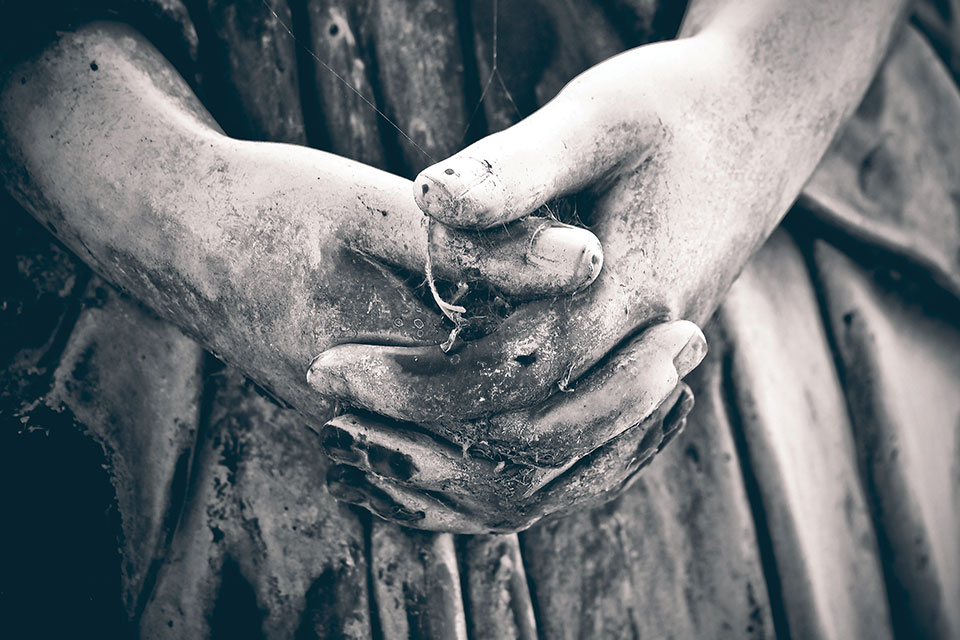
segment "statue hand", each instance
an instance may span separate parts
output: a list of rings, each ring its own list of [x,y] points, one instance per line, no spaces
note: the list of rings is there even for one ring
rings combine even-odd
[[[17,199],[105,278],[127,290],[280,397],[311,415],[325,409],[303,376],[311,360],[325,348],[352,341],[394,345],[439,344],[449,335],[439,315],[418,300],[412,286],[421,283],[426,261],[428,220],[410,199],[411,182],[343,158],[304,147],[237,140],[224,135],[175,70],[143,36],[125,24],[95,23],[62,34],[37,56],[21,63],[0,80],[0,174]],[[566,294],[590,284],[601,266],[599,242],[589,231],[531,220],[483,234],[437,226],[432,243],[433,271],[452,280],[477,276],[511,294],[529,297]],[[405,283],[393,267],[401,267],[414,276]]]
[[[760,144],[759,116],[752,119],[750,96],[738,85],[739,59],[714,39],[691,38],[638,48],[606,61],[575,79],[551,103],[515,126],[480,141],[451,158],[423,171],[413,187],[421,208],[441,222],[471,228],[500,224],[523,216],[560,194],[579,193],[578,212],[602,243],[605,263],[599,277],[589,288],[571,297],[537,301],[521,306],[490,335],[465,344],[452,356],[432,347],[412,348],[350,344],[327,350],[313,364],[308,377],[313,387],[368,411],[419,424],[462,446],[487,437],[471,432],[468,438],[442,424],[439,415],[469,420],[536,405],[557,391],[558,385],[578,378],[630,336],[658,321],[681,318],[704,322],[750,255],[777,223],[771,211],[785,210],[792,198],[785,168],[789,160],[776,146],[776,134]]]
[[[463,441],[485,436],[490,439],[459,447],[424,432],[422,428],[363,413],[340,415],[325,426],[321,434],[324,449],[337,464],[328,473],[328,488],[336,498],[366,507],[383,518],[411,527],[460,533],[501,533],[525,529],[546,516],[563,513],[582,504],[609,500],[628,487],[633,478],[682,427],[694,397],[680,379],[700,362],[707,350],[701,331],[692,323],[680,321],[655,325],[614,353],[609,360],[566,393],[557,394],[536,408],[507,412],[484,419],[457,422],[453,406],[446,427],[460,430]],[[544,458],[530,459],[531,452],[540,452]]]
[[[702,3],[680,32],[687,37],[626,52],[582,74],[545,107],[516,126],[481,141],[448,160],[424,171],[414,189],[422,209],[452,226],[481,227],[521,217],[558,195],[580,192],[578,212],[603,243],[606,265],[591,288],[568,299],[535,302],[518,309],[493,334],[467,344],[451,357],[433,349],[343,345],[321,355],[310,370],[311,385],[367,410],[414,423],[462,447],[486,440],[483,430],[460,430],[455,423],[436,419],[453,413],[463,424],[536,405],[586,372],[628,336],[666,317],[705,322],[734,278],[787,211],[843,121],[855,107],[880,61],[902,3],[882,3],[866,17],[852,5],[839,13],[835,4],[812,7],[807,3],[765,3],[763,11],[744,12],[738,3]],[[508,460],[536,460],[551,453],[521,430],[496,446]],[[577,442],[582,429],[576,424],[565,433],[565,442]]]

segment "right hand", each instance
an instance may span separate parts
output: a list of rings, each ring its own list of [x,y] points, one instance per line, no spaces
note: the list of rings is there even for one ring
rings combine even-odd
[[[557,393],[540,405],[473,420],[458,418],[458,407],[452,405],[448,419],[457,436],[452,441],[432,435],[430,427],[417,427],[359,411],[336,417],[325,426],[321,435],[326,452],[338,465],[327,474],[330,493],[339,499],[364,506],[382,518],[415,528],[462,533],[501,533],[523,530],[543,518],[612,499],[628,488],[638,472],[679,432],[694,401],[688,386],[679,381],[703,359],[707,345],[698,327],[686,320],[656,324],[613,352],[606,361],[565,393]]]

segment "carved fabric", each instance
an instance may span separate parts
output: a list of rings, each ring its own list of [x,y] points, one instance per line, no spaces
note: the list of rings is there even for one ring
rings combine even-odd
[[[960,285],[960,95],[955,84],[957,16],[921,3],[856,115],[836,141],[794,210],[744,273],[707,331],[712,353],[691,380],[698,401],[685,430],[620,499],[512,536],[448,536],[405,530],[336,503],[322,486],[327,464],[315,435],[296,412],[280,408],[174,328],[108,288],[4,195],[0,415],[7,527],[1,595],[5,617],[34,634],[140,635],[146,637],[618,638],[623,637],[956,637],[960,632],[960,531],[960,333],[957,326]],[[135,21],[173,59],[229,135],[312,145],[410,176],[431,162],[292,40],[284,25],[437,159],[537,108],[580,71],[621,50],[675,34],[681,9],[650,0],[552,1],[332,0],[181,3],[135,1],[101,15]],[[492,71],[495,23],[498,73],[478,114],[472,111]]]

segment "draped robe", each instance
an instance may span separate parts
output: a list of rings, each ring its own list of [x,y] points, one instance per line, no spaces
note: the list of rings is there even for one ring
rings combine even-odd
[[[4,195],[0,316],[3,326],[0,419],[5,482],[4,619],[31,632],[78,630],[159,637],[608,638],[631,637],[960,637],[960,267],[960,3],[920,3],[898,36],[860,108],[841,131],[788,217],[742,273],[706,330],[711,354],[690,378],[698,402],[684,431],[620,498],[511,536],[450,536],[403,529],[333,500],[323,485],[327,466],[312,424],[266,397],[242,375],[96,276]],[[549,100],[574,75],[623,49],[675,36],[682,8],[651,0],[559,1],[341,0],[204,2],[142,1],[106,14],[135,24],[174,62],[227,133],[236,137],[308,144],[408,176],[486,133],[502,129]],[[424,151],[407,141],[366,103],[376,106]]]

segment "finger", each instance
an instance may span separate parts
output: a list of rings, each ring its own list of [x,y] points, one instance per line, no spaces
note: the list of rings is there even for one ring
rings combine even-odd
[[[338,499],[362,506],[387,520],[415,528],[462,533],[499,533],[526,528],[544,516],[573,508],[584,503],[610,499],[622,492],[636,475],[682,428],[693,403],[693,396],[686,384],[681,383],[666,402],[644,421],[572,465],[569,471],[552,482],[527,506],[516,508],[529,496],[514,495],[508,498],[513,506],[506,508],[497,507],[494,502],[487,502],[484,507],[476,507],[472,501],[462,501],[439,492],[429,492],[361,468],[343,464],[333,467],[327,476],[330,493]],[[354,450],[347,442],[354,437],[324,429],[324,442],[336,437],[335,449]],[[391,474],[396,474],[395,465],[377,464]],[[412,453],[418,446],[414,445],[406,450]],[[402,477],[416,477],[402,471]],[[476,475],[478,480],[489,473]],[[340,424],[349,423],[350,418]]]
[[[604,365],[577,383],[573,392],[555,394],[542,405],[495,416],[483,422],[484,439],[495,451],[511,447],[511,458],[545,466],[560,466],[571,460],[577,460],[624,432],[643,422],[675,393],[680,380],[701,362],[707,351],[706,340],[697,325],[686,321],[673,321],[651,327],[625,346],[618,349]]]
[[[381,418],[355,414],[344,414],[333,419],[325,425],[320,434],[325,453],[336,462],[349,465],[398,483],[409,489],[443,496],[478,511],[481,504],[491,504],[490,496],[507,496],[526,493],[529,486],[542,484],[542,470],[508,463],[496,463],[464,454],[463,449],[455,448],[430,436]]]
[[[408,527],[441,532],[466,533],[490,533],[490,527],[485,525],[482,518],[474,517],[454,503],[444,502],[407,489],[396,483],[347,465],[335,465],[327,473],[327,488],[336,499],[363,507],[385,520]]]
[[[415,178],[414,196],[421,209],[434,218],[452,226],[467,228],[485,228],[525,216],[557,197],[580,190],[608,174],[628,158],[644,153],[644,142],[652,140],[656,122],[645,114],[651,112],[636,100],[623,99],[624,83],[615,82],[617,74],[623,72],[623,61],[598,65],[575,79],[549,103],[527,118],[505,130],[482,139],[448,159],[427,168]]]
[[[541,517],[557,513],[567,512],[583,504],[596,504],[615,498],[635,481],[639,474],[674,437],[681,432],[686,423],[686,418],[694,404],[694,395],[686,384],[681,382],[674,394],[642,423],[618,436],[581,460],[563,475],[541,490],[538,495],[536,511]]]
[[[527,298],[560,295],[577,291],[590,284],[601,271],[603,253],[599,240],[590,231],[541,218],[522,221],[517,224],[482,232],[466,232],[430,222],[410,199],[406,181],[383,173],[383,190],[364,192],[355,214],[341,223],[346,242],[353,250],[416,273],[425,274],[429,252],[434,275],[454,282],[482,281],[509,295]]]
[[[476,432],[443,431],[445,421],[455,423],[545,400],[531,393],[530,388],[547,390],[568,371],[560,371],[561,355],[547,351],[560,324],[548,315],[534,314],[523,331],[511,331],[512,337],[497,344],[497,350],[491,352],[489,344],[492,338],[466,344],[458,353],[448,356],[433,348],[384,347],[365,345],[342,345],[323,352],[312,364],[308,372],[308,383],[321,394],[338,397],[351,404],[382,415],[427,426],[447,439],[458,444],[471,444],[491,434]],[[667,323],[648,329],[634,344],[636,351],[631,372],[617,377],[624,382],[632,374],[651,381],[651,390],[644,398],[657,394],[664,398],[676,384],[675,378],[685,376],[704,355],[692,344],[684,358],[677,358],[696,333],[701,344],[702,335],[693,323]],[[545,432],[542,428],[529,435],[526,430],[530,417],[517,414],[499,427],[502,442],[524,439],[532,442]],[[653,370],[646,372],[641,357],[648,357],[666,377],[654,378]],[[557,419],[564,419],[562,397],[549,406]],[[578,433],[581,426],[577,423],[569,433]],[[592,397],[602,398],[601,391],[596,391]],[[611,401],[619,406],[620,398]]]
[[[492,472],[493,464],[463,456],[461,451],[428,436],[377,418],[348,413],[334,418],[324,426],[320,434],[325,453],[337,462],[375,473],[383,477],[416,486],[423,490],[457,490],[470,484],[473,478]]]
[[[591,284],[600,273],[603,262],[603,251],[599,240],[588,230],[560,223],[547,218],[529,217],[508,226],[486,231],[464,232],[435,222],[430,235],[430,250],[436,276],[452,281],[481,281],[491,284],[507,294],[528,299],[574,293]]]
[[[412,289],[409,283],[399,276],[394,270],[379,262],[348,251],[340,251],[328,257],[338,277],[331,277],[323,294],[329,300],[328,305],[335,308],[342,321],[331,327],[331,340],[335,342],[405,345],[435,345],[443,342],[450,333],[449,324],[441,313],[432,305],[425,304]],[[308,328],[314,317],[304,314],[303,328]]]
[[[354,406],[399,420],[421,424],[446,420],[462,420],[541,401],[564,372],[565,357],[538,349],[538,345],[553,346],[561,323],[560,310],[546,303],[531,303],[513,313],[494,334],[477,341],[464,343],[455,353],[447,354],[437,347],[404,347],[363,344],[343,344],[323,351],[311,364],[307,373],[308,383],[321,395],[337,397]],[[504,340],[499,339],[506,326],[511,327]],[[462,445],[463,439],[447,438]],[[589,289],[584,295],[592,296]]]

